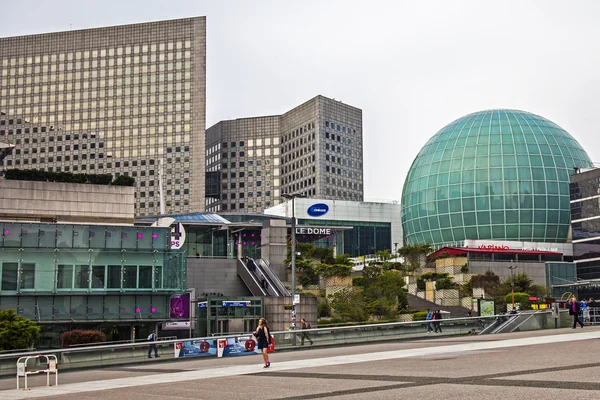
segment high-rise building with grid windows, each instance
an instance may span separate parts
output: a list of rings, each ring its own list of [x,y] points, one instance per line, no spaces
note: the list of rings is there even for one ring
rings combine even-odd
[[[362,110],[335,100],[320,96],[316,97],[282,115],[238,119],[222,121],[207,129],[206,148],[206,211],[227,211],[247,213],[261,213],[266,209],[281,202],[283,193],[296,193],[322,199],[363,201],[363,181]]]
[[[206,17],[193,18],[17,37],[0,38],[0,141],[16,146],[0,165],[0,169],[19,168],[32,168],[64,172],[125,174],[136,179],[136,215],[159,214],[159,171],[162,165],[166,212],[170,214],[204,210],[205,176],[204,172],[206,76]]]

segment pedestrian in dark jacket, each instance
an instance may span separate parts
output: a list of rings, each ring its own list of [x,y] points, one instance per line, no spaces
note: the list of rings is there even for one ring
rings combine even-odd
[[[580,315],[581,307],[575,296],[574,296],[569,300],[571,300],[571,304],[569,306],[569,315],[573,316],[573,324],[572,329],[576,329],[576,326],[578,322],[583,329],[583,325],[584,326]]]
[[[440,324],[441,318],[442,320],[441,312],[440,310],[436,310],[434,315],[435,315],[434,329],[436,333],[442,333],[442,330]]]

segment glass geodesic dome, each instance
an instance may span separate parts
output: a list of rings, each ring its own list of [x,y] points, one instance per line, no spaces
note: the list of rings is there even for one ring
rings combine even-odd
[[[514,110],[488,110],[471,114],[456,120],[443,128],[426,143],[413,162],[404,184],[402,198],[402,221],[405,244],[429,243],[437,247],[448,245],[461,245],[465,239],[530,241],[539,242],[566,242],[569,233],[570,219],[569,182],[576,168],[587,168],[592,166],[589,156],[569,133],[551,121],[530,113]]]

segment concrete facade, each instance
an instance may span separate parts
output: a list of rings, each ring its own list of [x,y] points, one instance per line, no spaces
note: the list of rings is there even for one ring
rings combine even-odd
[[[287,228],[285,220],[278,220],[272,219],[264,222],[262,231],[261,242],[261,258],[268,260],[270,264],[271,269],[281,281],[287,281],[287,268],[284,262],[287,255],[287,250],[288,246],[287,239]]]
[[[208,129],[206,143],[208,181],[206,207],[207,211],[258,212],[281,202],[281,195],[285,193],[301,193],[322,198],[360,201],[364,198],[363,183],[363,149],[362,110],[320,95],[281,115],[238,119],[220,122]]]
[[[288,330],[291,323],[292,314],[291,307],[292,300],[291,297],[264,297],[265,317],[268,321],[271,331],[277,331]],[[311,327],[317,328],[317,313],[318,309],[317,302],[317,297],[311,296],[301,296],[300,303],[296,305],[296,315],[297,313],[296,329],[299,330],[301,318],[305,318],[307,322],[311,324]]]
[[[198,297],[214,296],[220,294],[235,297],[249,296],[253,295],[237,275],[237,259],[216,259],[189,257],[187,260],[187,285],[188,289],[194,288]]]
[[[0,220],[16,220],[70,222],[92,222],[128,224],[134,224],[134,188],[122,186],[45,182],[0,179]]]
[[[468,262],[469,273],[474,274],[479,274],[484,275],[489,270],[490,270],[499,276],[501,282],[511,277],[509,266],[517,266],[513,274],[524,273],[533,280],[533,284],[545,286],[547,285],[545,262],[502,262],[474,261],[472,260]]]
[[[192,18],[16,37],[0,38],[0,141],[16,145],[12,153],[0,164],[0,168],[42,169],[49,171],[94,173],[98,171],[133,176],[136,181],[136,215],[155,215],[159,213],[159,171],[161,162],[164,181],[166,214],[204,211],[205,171],[206,17]]]

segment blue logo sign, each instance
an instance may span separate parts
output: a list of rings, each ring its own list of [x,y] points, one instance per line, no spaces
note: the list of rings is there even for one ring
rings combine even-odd
[[[307,213],[308,215],[314,217],[319,217],[325,215],[329,210],[329,206],[323,203],[319,203],[317,204],[312,205],[308,208]]]
[[[222,301],[222,307],[249,307],[251,306],[251,302],[249,301]]]

